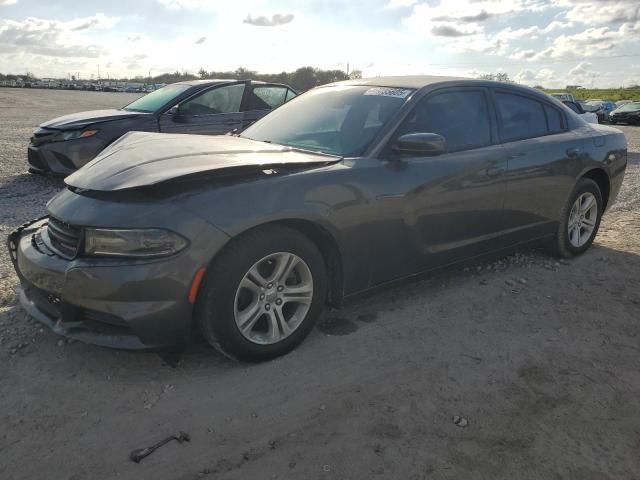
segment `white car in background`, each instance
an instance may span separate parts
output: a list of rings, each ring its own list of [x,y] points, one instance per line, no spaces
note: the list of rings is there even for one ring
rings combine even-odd
[[[596,113],[590,112],[585,111],[580,103],[573,101],[566,100],[561,102],[570,109],[576,113],[589,123],[595,124],[599,123],[598,117]]]
[[[567,101],[574,102],[576,101],[573,95],[568,93],[552,93],[551,96],[559,100],[564,102]]]

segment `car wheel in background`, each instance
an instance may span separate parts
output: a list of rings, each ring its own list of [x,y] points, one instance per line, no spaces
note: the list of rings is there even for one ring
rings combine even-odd
[[[581,254],[590,247],[598,231],[603,211],[603,203],[601,191],[596,182],[588,178],[581,178],[577,184],[563,209],[554,242],[554,250],[557,255],[568,258]]]
[[[255,229],[236,238],[214,261],[205,276],[196,304],[195,318],[201,332],[208,343],[228,356],[245,361],[258,361],[270,359],[287,353],[299,344],[309,334],[325,304],[327,284],[327,276],[324,258],[314,243],[301,233],[288,227],[274,225]]]

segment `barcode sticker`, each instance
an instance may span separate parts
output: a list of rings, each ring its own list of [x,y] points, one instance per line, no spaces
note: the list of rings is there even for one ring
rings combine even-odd
[[[374,87],[368,89],[363,95],[370,95],[391,97],[400,98],[405,98],[413,91],[409,89],[396,88],[384,87]]]

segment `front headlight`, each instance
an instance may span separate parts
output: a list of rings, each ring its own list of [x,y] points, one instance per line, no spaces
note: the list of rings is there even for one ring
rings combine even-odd
[[[87,255],[102,256],[135,257],[143,258],[172,255],[182,250],[188,245],[188,241],[177,233],[161,229],[102,229],[86,228],[85,233],[84,253]]]
[[[61,131],[55,135],[52,141],[64,141],[76,139],[81,138],[88,138],[94,136],[100,131],[96,129],[91,130],[81,130]]]

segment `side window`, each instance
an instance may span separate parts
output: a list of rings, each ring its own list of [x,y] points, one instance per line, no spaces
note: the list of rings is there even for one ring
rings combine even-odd
[[[502,123],[502,140],[506,142],[546,135],[550,133],[557,133],[565,129],[563,116],[558,110],[543,103],[525,96],[503,92],[496,92],[495,96],[498,113]]]
[[[578,106],[574,102],[568,101],[563,101],[564,105],[566,106],[576,113],[580,114],[581,113],[579,110]]]
[[[564,124],[564,120],[562,115],[557,109],[545,104],[544,109],[546,115],[548,127],[549,132],[553,133],[557,133],[565,130]]]
[[[270,86],[258,86],[253,88],[253,91],[249,103],[248,110],[255,110],[272,109],[276,108],[284,103],[287,93],[287,89],[284,87]]]
[[[421,101],[403,122],[399,128],[397,136],[409,133],[437,133],[446,139],[448,151],[453,152],[482,147],[491,144],[491,132],[488,105],[485,93],[481,90],[460,90],[439,93],[429,96]]]
[[[235,84],[211,89],[181,104],[179,110],[180,114],[193,115],[209,115],[214,114],[239,112],[242,98],[245,86],[244,84]]]
[[[286,102],[290,101],[292,99],[298,95],[292,90],[291,89],[287,89],[287,93],[285,101]]]

